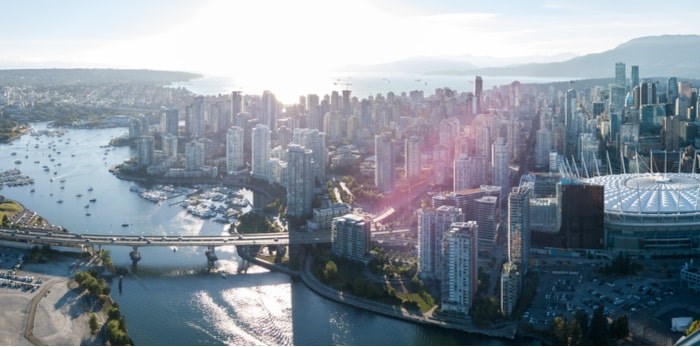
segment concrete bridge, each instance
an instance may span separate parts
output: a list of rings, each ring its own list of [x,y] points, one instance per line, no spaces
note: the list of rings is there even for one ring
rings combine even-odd
[[[176,247],[203,246],[208,248],[206,255],[210,263],[216,260],[215,247],[220,246],[261,246],[299,244],[315,244],[332,242],[330,232],[317,232],[269,233],[243,234],[221,236],[183,235],[169,235],[165,236],[157,235],[111,235],[89,234],[75,234],[71,233],[42,231],[33,229],[12,229],[0,228],[0,240],[24,243],[29,245],[66,247],[86,250],[103,245],[132,247],[131,260],[135,264],[142,258],[137,250],[141,247]]]

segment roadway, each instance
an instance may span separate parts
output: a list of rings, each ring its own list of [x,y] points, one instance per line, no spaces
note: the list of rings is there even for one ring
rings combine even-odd
[[[100,245],[142,247],[173,246],[177,247],[198,246],[249,245],[274,245],[327,243],[331,241],[330,232],[315,232],[293,233],[290,238],[289,233],[267,233],[207,236],[195,235],[170,235],[166,236],[154,235],[109,235],[87,234],[77,234],[58,232],[48,232],[32,230],[0,228],[0,240],[30,243],[40,245],[59,246],[79,248]]]

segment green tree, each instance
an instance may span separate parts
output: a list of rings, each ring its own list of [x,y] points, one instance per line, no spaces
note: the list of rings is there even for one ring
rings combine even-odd
[[[567,345],[568,339],[568,329],[566,319],[558,316],[552,320],[551,329],[551,333],[557,344],[562,345]]]
[[[99,327],[96,314],[95,313],[91,313],[89,320],[89,326],[92,334],[94,335],[97,331]]]
[[[577,309],[574,315],[573,319],[579,326],[581,332],[582,338],[582,344],[587,344],[587,340],[589,331],[589,320],[588,316],[585,311],[581,310],[582,309]]]
[[[603,313],[603,306],[599,306],[598,308],[594,310],[590,325],[589,337],[588,342],[592,345],[596,345],[600,346],[608,344],[608,326],[607,321]]]
[[[366,292],[366,287],[367,287],[364,279],[359,277],[353,280],[353,291],[355,295],[363,297],[366,296],[367,290]]]
[[[568,324],[567,331],[567,345],[573,346],[577,346],[584,345],[584,336],[582,332],[581,327],[579,323],[575,318]]]
[[[624,315],[613,321],[610,328],[610,334],[615,338],[619,339],[628,337],[629,335],[628,319],[626,315]]]
[[[325,265],[323,272],[323,276],[326,281],[328,282],[332,282],[336,279],[338,271],[338,269],[336,263],[331,260],[329,260]]]

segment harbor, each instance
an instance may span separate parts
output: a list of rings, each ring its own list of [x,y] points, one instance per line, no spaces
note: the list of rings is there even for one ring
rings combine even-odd
[[[139,250],[143,259],[136,276],[124,276],[121,294],[115,278],[113,296],[128,319],[130,337],[139,345],[275,345],[390,344],[420,345],[483,344],[503,344],[504,340],[487,338],[411,323],[369,313],[325,299],[309,289],[301,282],[294,282],[286,275],[251,266],[245,275],[238,274],[240,259],[234,246],[216,247],[218,259],[211,271],[206,269],[205,247],[178,247],[177,251],[167,247],[144,247]],[[112,147],[104,163],[104,146],[109,139],[124,133],[125,129],[114,128],[97,130],[73,129],[66,131],[63,142],[56,141],[56,151],[45,145],[58,138],[41,138],[40,147],[35,149],[36,140],[31,138],[29,163],[39,159],[42,164],[22,164],[21,172],[35,178],[34,186],[6,187],[2,194],[21,203],[28,209],[36,211],[53,224],[63,226],[72,233],[142,235],[150,238],[177,235],[205,236],[228,235],[228,225],[216,222],[217,217],[201,218],[189,213],[180,204],[190,198],[217,205],[224,201],[214,201],[215,194],[200,196],[218,185],[190,187],[203,190],[190,197],[182,196],[159,202],[150,202],[131,190],[132,182],[118,179],[108,171],[109,165],[115,165],[136,154],[128,147]],[[24,156],[28,135],[4,146],[0,154],[0,170],[14,169],[12,151]],[[115,266],[131,266],[130,248],[102,246],[110,251]],[[251,191],[228,187],[233,194],[240,192],[249,203],[259,198]],[[406,331],[405,335],[389,338],[384,335],[385,330]],[[308,321],[318,322],[318,329],[313,332],[303,328]],[[63,164],[59,168],[47,160],[49,154]],[[58,283],[51,288],[49,300],[58,288],[66,285]],[[50,165],[50,174],[42,170],[42,165]],[[81,343],[67,340],[61,344],[74,345]],[[254,208],[248,204],[241,212]],[[32,271],[26,263],[23,271]],[[61,190],[60,179],[66,179]],[[156,186],[142,185],[147,190]],[[35,294],[48,284],[46,278],[44,284]],[[244,199],[233,201],[244,204]]]

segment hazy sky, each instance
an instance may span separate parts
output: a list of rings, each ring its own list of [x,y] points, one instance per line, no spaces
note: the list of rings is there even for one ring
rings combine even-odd
[[[552,0],[518,1],[333,0],[230,0],[226,1],[176,0],[5,0],[1,4],[0,37],[0,66],[69,67],[118,67],[183,70],[222,75],[277,76],[300,77],[312,71],[326,71],[341,65],[379,63],[415,56],[452,55],[469,54],[483,56],[512,57],[568,53],[583,54],[610,49],[629,39],[647,35],[700,33],[700,7],[693,1],[599,1],[595,0],[557,1]]]

